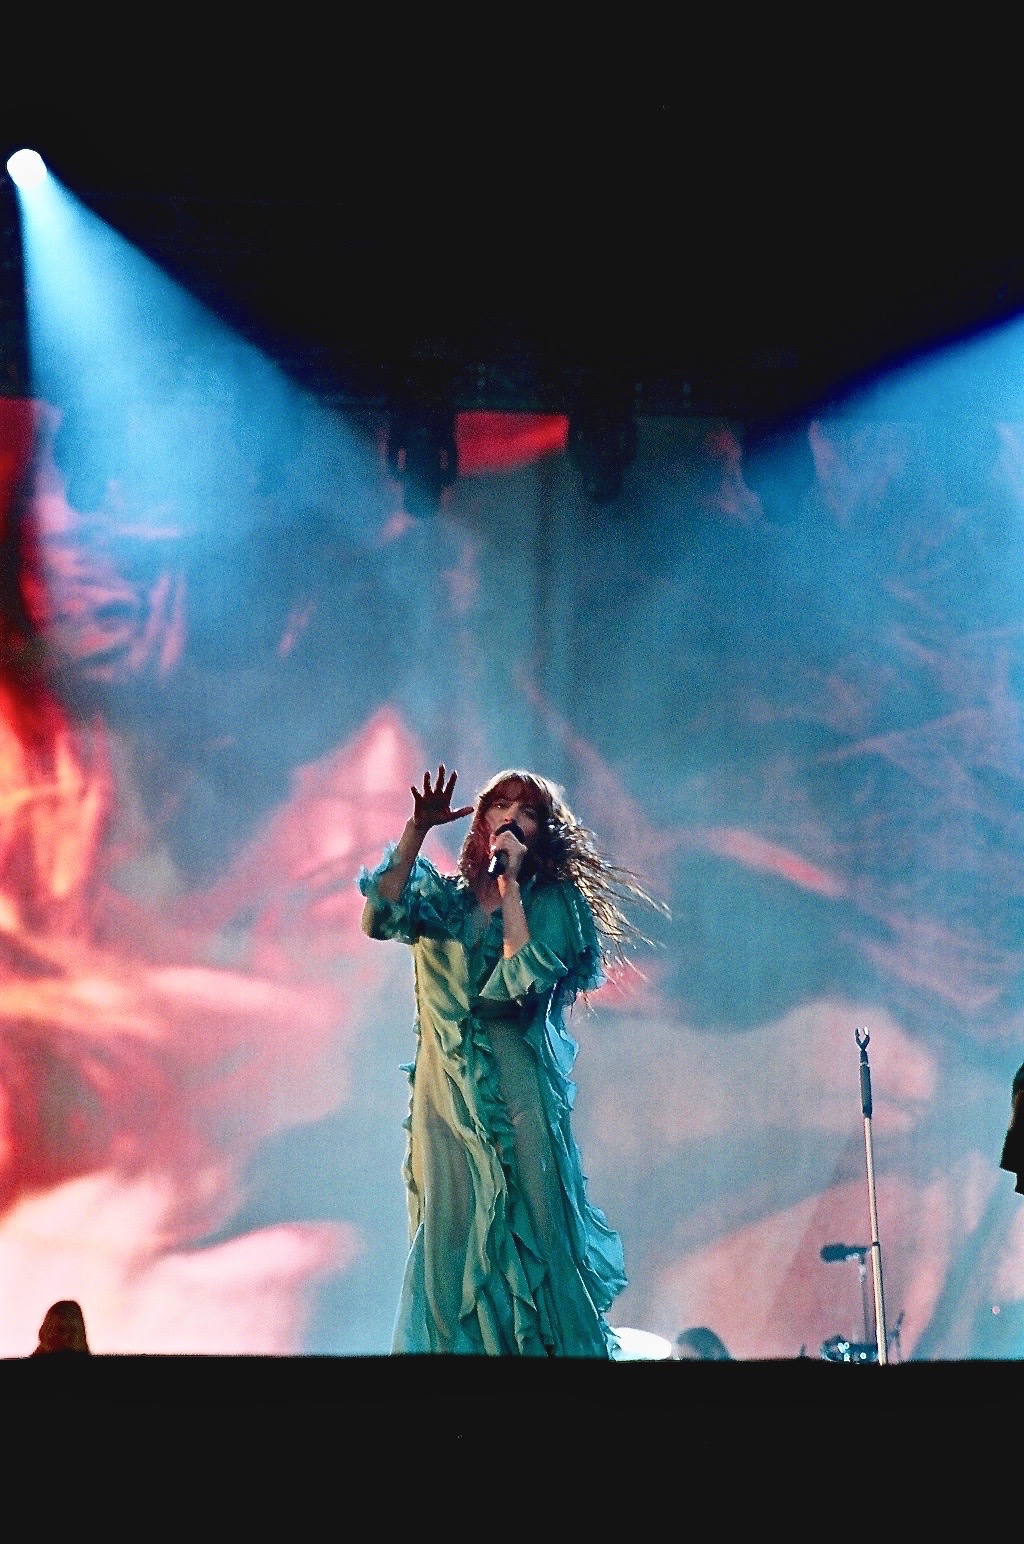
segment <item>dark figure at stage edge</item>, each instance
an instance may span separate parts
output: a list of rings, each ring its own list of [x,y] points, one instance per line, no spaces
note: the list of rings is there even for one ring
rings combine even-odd
[[[1000,1160],[1000,1167],[1016,1175],[1015,1191],[1019,1194],[1024,1194],[1024,1064],[1021,1064],[1014,1076],[1011,1087],[1011,1111],[1009,1123],[1004,1139]]]
[[[360,872],[364,930],[375,939],[400,939],[414,950],[416,1040],[405,1165],[411,1239],[392,1344],[393,1352],[614,1358],[617,1344],[604,1315],[626,1283],[621,1239],[590,1200],[570,1124],[575,1089],[570,1077],[577,1049],[564,1024],[575,998],[602,985],[604,962],[643,935],[628,921],[620,901],[654,904],[630,874],[605,862],[552,783],[526,771],[504,771],[488,782],[473,806],[450,807],[456,778],[442,767],[413,791],[414,811],[400,839],[373,872]],[[442,875],[419,851],[428,830],[473,815],[455,876]]]
[[[62,1299],[52,1304],[47,1310],[38,1332],[38,1343],[29,1356],[91,1354],[82,1308],[75,1299]]]

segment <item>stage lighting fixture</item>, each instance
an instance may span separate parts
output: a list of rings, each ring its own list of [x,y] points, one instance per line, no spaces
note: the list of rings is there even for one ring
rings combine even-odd
[[[567,447],[580,479],[584,495],[593,504],[606,505],[615,501],[621,493],[626,471],[635,459],[638,434],[631,403],[624,400],[586,402],[570,412]]]
[[[388,464],[392,475],[402,484],[405,509],[409,515],[419,519],[433,517],[438,513],[444,492],[455,483],[458,469],[454,411],[441,408],[422,408],[414,410],[397,409],[391,412],[388,433]]]
[[[34,150],[23,148],[13,153],[8,159],[6,164],[7,170],[12,180],[19,188],[26,189],[37,185],[43,181],[47,174],[47,168],[41,156]]]

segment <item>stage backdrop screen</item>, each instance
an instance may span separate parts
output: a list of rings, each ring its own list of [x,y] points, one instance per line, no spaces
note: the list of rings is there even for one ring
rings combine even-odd
[[[401,1168],[414,1033],[408,949],[363,936],[357,877],[400,833],[425,768],[456,768],[466,800],[497,769],[525,765],[555,780],[611,858],[636,870],[671,914],[647,919],[653,943],[571,1015],[578,1044],[576,1128],[592,1198],[623,1236],[629,1279],[610,1321],[668,1339],[690,1324],[712,1325],[737,1358],[788,1358],[872,1339],[867,1139],[872,1138],[887,1325],[895,1357],[1018,1357],[1024,1350],[1024,1204],[999,1164],[1014,1071],[1024,1058],[1024,772],[1021,725],[1024,684],[1024,414],[937,412],[912,390],[808,417],[767,449],[725,419],[646,417],[618,497],[589,500],[558,415],[467,413],[457,419],[458,477],[435,513],[409,514],[381,415],[315,401],[239,346],[83,401],[55,392],[0,402],[4,574],[0,740],[0,1355],[27,1355],[52,1300],[79,1300],[95,1352],[386,1354],[408,1238]],[[869,1130],[862,1112],[858,1035],[868,1035],[874,1103]],[[462,827],[432,833],[427,854],[451,871]]]

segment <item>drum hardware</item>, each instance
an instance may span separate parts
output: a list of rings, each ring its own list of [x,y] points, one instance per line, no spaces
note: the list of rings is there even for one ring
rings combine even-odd
[[[838,1334],[823,1343],[820,1349],[821,1358],[835,1362],[844,1362],[858,1364],[876,1364],[878,1359],[878,1349],[875,1341],[853,1342],[844,1336]],[[888,1334],[887,1342],[889,1351],[895,1346],[899,1352],[899,1334],[904,1315],[902,1311],[894,1327]]]
[[[821,1357],[831,1361],[864,1364],[877,1362],[877,1348],[873,1342],[851,1342],[839,1334],[821,1344]]]

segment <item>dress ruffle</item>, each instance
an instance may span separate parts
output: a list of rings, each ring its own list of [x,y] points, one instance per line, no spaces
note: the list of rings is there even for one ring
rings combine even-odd
[[[411,944],[420,936],[440,938],[451,935],[452,928],[460,924],[472,895],[463,881],[451,879],[445,882],[434,866],[420,854],[415,859],[399,900],[389,900],[380,893],[379,881],[393,864],[397,843],[390,843],[380,863],[372,871],[362,866],[356,883],[368,903],[363,916],[364,930],[377,939],[396,939]]]
[[[366,899],[362,926],[371,937],[400,939],[414,948],[417,989],[417,1058],[410,1070],[409,1144],[403,1170],[409,1194],[410,1246],[393,1349],[494,1354],[614,1356],[616,1341],[603,1316],[626,1283],[621,1240],[587,1196],[587,1183],[569,1121],[576,1092],[571,1075],[578,1047],[564,1025],[565,1011],[579,992],[594,989],[602,980],[597,934],[586,901],[572,885],[523,885],[523,899],[532,938],[513,957],[503,958],[500,916],[480,931],[472,892],[463,881],[440,875],[427,859],[418,857],[397,903],[381,897],[378,886],[396,851],[392,846],[374,871],[361,870],[358,886]],[[531,1198],[524,1189],[493,1042],[495,1009],[530,1048],[557,1178],[555,1186],[569,1264],[558,1267],[548,1259],[532,1220],[534,1203],[546,1205],[551,1195]],[[558,1311],[566,1301],[573,1306],[568,1333]]]

